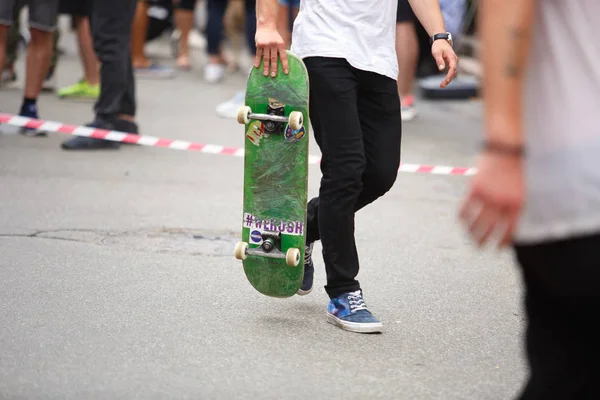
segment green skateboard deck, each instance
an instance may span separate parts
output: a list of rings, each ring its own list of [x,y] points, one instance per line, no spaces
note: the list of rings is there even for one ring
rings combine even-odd
[[[243,203],[242,240],[236,245],[235,256],[242,261],[247,279],[256,290],[267,296],[283,298],[293,296],[299,289],[303,279],[308,178],[308,155],[309,129],[308,106],[309,87],[308,76],[304,62],[288,50],[289,74],[284,75],[280,61],[277,77],[263,76],[263,67],[253,69],[248,78],[245,101],[246,105],[238,110],[238,122],[245,125],[244,195]]]

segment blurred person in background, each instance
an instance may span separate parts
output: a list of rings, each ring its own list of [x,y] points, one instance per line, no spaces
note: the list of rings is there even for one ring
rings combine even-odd
[[[21,46],[26,47],[30,41],[30,33],[27,38],[22,35],[21,28],[21,12],[25,7],[25,2],[19,2],[14,9],[14,17],[13,22],[7,34],[5,60],[0,79],[0,86],[5,85],[9,85],[17,81],[18,77],[15,68],[15,64],[17,60]],[[42,92],[54,92],[55,88],[55,72],[59,57],[58,42],[60,38],[60,29],[55,29],[53,33],[53,49],[50,64],[41,89]]]
[[[177,33],[176,54],[176,67],[186,71],[191,69],[190,51],[189,40],[190,34],[194,26],[194,13],[196,5],[196,0],[173,0],[175,8],[174,17],[174,21]]]
[[[73,20],[73,24],[76,33],[78,48],[84,76],[76,83],[62,88],[57,91],[57,95],[61,98],[66,99],[90,99],[95,100],[99,97],[100,91],[100,66],[94,50],[93,42],[90,27],[91,0],[60,0],[60,13],[70,15]]]
[[[221,51],[221,42],[223,26],[223,20],[222,16],[225,11],[227,0],[208,0],[208,13],[207,36],[209,59],[209,63],[206,67],[205,72],[205,79],[209,82],[215,82],[219,81],[223,78],[225,71],[225,66]],[[246,46],[252,56],[256,51],[255,39],[256,25],[256,0],[244,0],[245,20],[244,31],[245,29]],[[240,105],[243,105],[245,100],[245,90],[240,90],[230,99],[216,106],[216,111],[217,115],[224,118],[234,118]],[[231,1],[241,1],[239,0],[228,0]]]
[[[131,47],[134,70],[136,75],[140,77],[161,78],[171,78],[175,75],[173,68],[167,67],[153,62],[146,56],[145,49],[146,44],[149,39],[161,34],[171,23],[171,13],[172,7],[171,0],[138,0],[136,9],[131,38]],[[162,22],[162,26],[157,29],[150,29],[151,19],[150,15],[155,15],[156,19]]]
[[[214,83],[221,81],[225,74],[228,62],[225,58],[222,45],[224,34],[224,18],[229,2],[234,0],[207,0],[207,25],[206,29],[207,43],[208,62],[204,70],[204,77],[207,82]],[[245,14],[245,30],[246,44],[252,54],[255,49],[254,35],[256,30],[255,11],[256,0],[244,0]]]
[[[23,101],[19,112],[20,116],[38,119],[37,99],[40,93],[44,81],[48,73],[52,57],[53,47],[53,35],[57,28],[58,0],[1,0],[0,5],[0,66],[5,66],[6,47],[9,29],[19,17],[19,11],[24,5],[28,5],[29,17],[29,25],[31,37],[28,47],[27,54],[25,87]],[[46,134],[34,129],[22,128],[20,132],[27,135],[38,136]]]
[[[131,37],[133,21],[136,10],[137,0],[90,0],[91,12],[91,18],[90,22],[95,52],[100,62],[100,95],[94,106],[95,117],[93,122],[89,123],[89,127],[126,132],[138,134],[138,127],[135,121],[136,109],[135,86],[135,79],[133,71],[131,51]],[[112,141],[76,136],[62,143],[62,149],[70,150],[119,149],[120,143]]]
[[[226,41],[229,45],[223,50],[230,50],[223,53],[226,61],[227,69],[232,72],[240,70],[240,62],[242,61],[244,52],[248,56],[250,55],[244,51],[246,39],[246,15],[245,0],[228,0],[223,22]]]
[[[417,113],[414,100],[414,85],[419,58],[419,44],[415,25],[418,21],[410,5],[408,0],[398,0],[396,24],[396,51],[399,69],[398,78],[398,89],[401,105],[401,116],[403,121],[409,121],[416,117]]]
[[[526,353],[530,373],[519,399],[530,400],[600,399],[600,364],[600,171],[600,119],[597,108],[600,103],[600,43],[595,37],[600,16],[600,2],[596,0],[487,0],[481,2],[479,13],[479,30],[483,76],[484,127],[485,133],[477,174],[473,179],[459,215],[476,243],[481,246],[491,242],[500,246],[513,246],[522,276],[526,317]]]
[[[415,103],[414,89],[419,63],[419,55],[420,47],[418,29],[422,29],[411,8],[408,0],[398,0],[397,20],[396,29],[396,52],[399,66],[398,85],[398,90],[401,102],[401,116],[403,121],[412,121],[417,115],[417,109]],[[458,38],[460,34],[462,26],[462,22],[466,11],[466,0],[439,0],[440,7],[446,26],[447,31],[451,33],[454,39]]]

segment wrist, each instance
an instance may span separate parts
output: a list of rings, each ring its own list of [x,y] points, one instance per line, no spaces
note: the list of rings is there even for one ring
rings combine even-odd
[[[432,34],[430,37],[430,45],[433,46],[433,44],[437,41],[441,40],[445,40],[447,42],[452,46],[453,46],[453,38],[451,33],[450,32],[440,31],[436,31],[436,33]]]
[[[276,25],[272,23],[257,23],[257,30],[277,30],[276,27]]]
[[[257,28],[264,29],[276,29],[276,22],[274,21],[270,18],[258,18],[257,21]]]
[[[523,125],[520,113],[518,109],[514,110],[508,110],[504,112],[497,112],[491,113],[487,110],[484,111],[488,114],[484,123],[486,134],[484,139],[488,142],[499,143],[515,147],[522,146],[524,142],[522,131],[522,125]],[[496,108],[500,108],[498,105]]]

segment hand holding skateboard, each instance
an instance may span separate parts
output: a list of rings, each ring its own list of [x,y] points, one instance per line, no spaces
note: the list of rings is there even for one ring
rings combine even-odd
[[[254,63],[254,68],[259,68],[262,60],[264,60],[263,69],[263,75],[268,76],[270,71],[271,77],[276,77],[278,66],[278,58],[281,59],[282,67],[285,74],[289,74],[289,68],[285,45],[284,41],[276,28],[265,27],[261,27],[256,30],[255,40],[257,51]]]

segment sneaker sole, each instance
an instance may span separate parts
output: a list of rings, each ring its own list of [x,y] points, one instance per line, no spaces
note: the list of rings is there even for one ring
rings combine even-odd
[[[32,128],[20,128],[19,132],[22,136],[31,137],[47,137],[48,133],[44,131],[40,131]]]
[[[301,289],[300,288],[297,292],[297,295],[304,296],[310,294],[312,292],[313,288],[310,289],[306,291]]]
[[[93,102],[97,101],[98,97],[79,96],[73,95],[66,95],[60,96],[62,95],[57,95],[57,96],[60,100],[64,100],[68,101],[86,103]]]
[[[402,112],[401,113],[401,120],[404,122],[408,122],[414,120],[418,115],[417,110],[413,109],[409,109]]]
[[[356,323],[352,322],[344,321],[331,314],[327,313],[327,321],[332,324],[339,327],[344,330],[356,333],[381,333],[383,329],[383,325],[381,322],[373,323]]]

